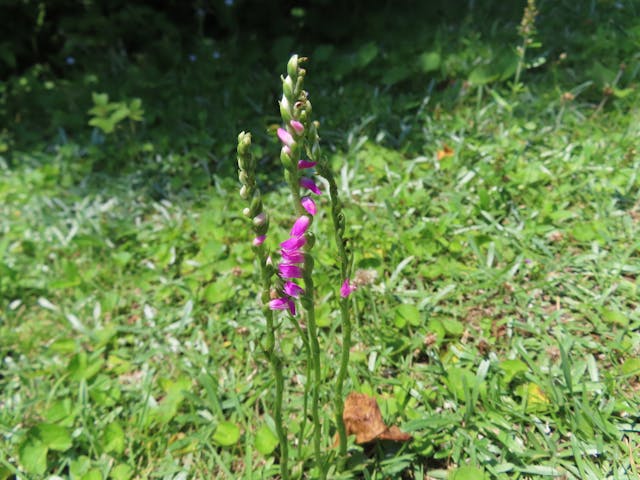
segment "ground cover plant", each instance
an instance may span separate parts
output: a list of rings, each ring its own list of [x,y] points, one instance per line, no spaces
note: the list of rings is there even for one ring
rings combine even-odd
[[[634,479],[640,477],[640,312],[638,296],[640,193],[639,27],[637,2],[594,1],[577,7],[573,2],[529,2],[510,7],[453,2],[434,7],[411,2],[411,14],[394,6],[355,12],[364,26],[339,46],[312,34],[311,9],[285,12],[298,27],[265,43],[259,38],[199,39],[186,50],[142,52],[135,58],[110,51],[107,62],[64,49],[58,70],[39,63],[2,83],[0,161],[0,478],[269,478],[279,476],[282,452],[272,410],[276,379],[262,349],[267,324],[258,297],[261,291],[237,175],[237,132],[251,129],[258,184],[270,214],[270,231],[288,232],[292,223],[290,192],[280,173],[279,77],[291,52],[309,56],[307,81],[324,151],[335,174],[353,251],[352,344],[344,394],[358,392],[376,399],[384,422],[412,435],[411,442],[377,441],[362,445],[349,436],[345,468],[337,469],[336,420],[332,386],[340,365],[342,331],[336,287],[344,280],[337,265],[328,195],[316,196],[315,244],[314,283],[322,384],[319,413],[328,478],[500,478]],[[283,365],[291,478],[314,478],[313,418],[303,416],[308,374],[303,336],[285,317],[276,334]],[[332,26],[336,35],[352,26],[349,19]],[[168,54],[180,68],[160,69]]]

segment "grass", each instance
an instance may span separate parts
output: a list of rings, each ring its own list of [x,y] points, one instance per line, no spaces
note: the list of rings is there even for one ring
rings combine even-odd
[[[589,51],[559,62],[561,41],[544,32],[554,28],[552,16],[542,17],[541,36],[547,65],[523,72],[523,86],[514,92],[507,79],[477,79],[477,85],[462,82],[480,64],[499,54],[501,38],[467,22],[454,36],[444,24],[423,39],[440,43],[441,67],[431,75],[402,70],[403,59],[426,47],[400,42],[397,50],[383,46],[401,34],[396,30],[374,42],[351,46],[309,66],[309,88],[341,186],[358,269],[369,284],[358,289],[352,365],[346,389],[375,395],[386,421],[414,435],[413,443],[352,446],[347,470],[330,478],[536,479],[632,479],[640,477],[640,305],[638,301],[640,195],[638,56],[631,53],[638,38],[632,15],[599,1],[587,28],[577,27],[569,38]],[[277,119],[272,86],[257,86],[255,96],[235,85],[228,91],[250,95],[219,118],[178,124],[192,136],[164,144],[150,123],[141,131],[92,141],[79,130],[69,130],[67,142],[52,131],[45,149],[23,141],[17,125],[9,151],[0,162],[1,293],[0,338],[0,478],[268,478],[278,473],[273,454],[260,453],[269,441],[271,377],[259,346],[264,324],[257,302],[253,258],[234,179],[233,142],[242,121],[257,126],[258,137]],[[335,338],[337,305],[331,294],[337,279],[330,245],[317,250],[320,339],[325,370],[324,404],[330,405],[331,381],[338,366]],[[277,208],[287,200],[274,174],[263,174],[274,228],[287,229],[290,217]],[[299,426],[304,375],[287,369],[291,434]],[[209,67],[196,67],[187,88],[174,90],[176,104],[188,105]],[[305,355],[295,331],[283,326],[279,343],[286,357]],[[615,95],[603,95],[598,73],[614,81],[617,56],[627,63]],[[312,454],[310,442],[292,446],[296,473],[307,472]],[[324,198],[316,224],[318,240],[330,237]],[[274,139],[261,162],[265,172],[278,168],[272,158],[278,148]],[[151,95],[142,99],[149,118],[160,117]],[[77,76],[67,82],[91,99]],[[355,58],[364,66],[352,73],[344,63]],[[255,69],[253,78],[268,79],[269,67]],[[330,407],[322,411],[332,434]],[[333,439],[327,434],[324,447],[330,451]],[[389,64],[398,68],[385,80]],[[239,72],[253,67],[239,61]]]

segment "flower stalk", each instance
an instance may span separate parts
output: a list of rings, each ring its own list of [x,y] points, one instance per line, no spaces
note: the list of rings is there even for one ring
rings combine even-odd
[[[282,375],[282,361],[277,354],[275,338],[274,310],[286,312],[302,342],[306,353],[306,381],[304,387],[303,414],[299,437],[298,457],[306,436],[307,408],[310,408],[312,441],[316,471],[314,476],[325,480],[329,467],[322,452],[322,427],[320,419],[320,394],[323,383],[319,336],[315,312],[314,255],[315,237],[311,229],[318,210],[314,197],[324,193],[314,179],[316,173],[325,178],[329,186],[330,205],[340,272],[339,302],[342,326],[342,341],[335,393],[335,418],[340,444],[338,470],[343,469],[347,454],[347,441],[343,417],[343,390],[347,372],[351,342],[350,295],[356,288],[349,280],[352,260],[345,234],[345,219],[335,180],[328,162],[321,154],[319,144],[318,123],[311,120],[312,107],[303,85],[306,72],[301,66],[306,59],[295,55],[288,61],[286,77],[281,77],[283,93],[279,103],[283,125],[275,132],[281,144],[280,159],[284,169],[284,176],[290,190],[295,219],[288,238],[280,243],[279,260],[274,267],[265,245],[270,217],[263,210],[260,194],[255,185],[255,163],[249,151],[251,139],[249,134],[241,133],[238,140],[239,177],[242,184],[241,196],[250,203],[243,213],[252,220],[252,227],[255,235],[252,243],[260,264],[262,287],[262,298],[267,326],[264,349],[276,376],[275,418],[281,447],[280,465],[283,479],[288,479],[287,460],[287,433],[282,421],[282,397],[284,386]]]
[[[350,355],[351,341],[351,318],[349,297],[356,287],[350,283],[350,274],[352,259],[345,236],[345,219],[342,202],[339,197],[337,185],[329,161],[325,159],[317,162],[319,174],[329,183],[329,193],[331,205],[331,216],[334,229],[334,237],[338,252],[338,259],[341,277],[344,280],[341,287],[339,304],[341,321],[342,341],[340,360],[340,365],[336,381],[334,401],[334,411],[339,440],[338,470],[343,470],[347,456],[347,439],[346,430],[342,416],[344,408],[344,384],[347,374]],[[319,143],[319,137],[315,123],[312,130],[313,142],[311,150],[313,154],[312,158],[322,158]]]
[[[242,185],[240,192],[242,198],[249,201],[249,207],[244,209],[244,214],[252,220],[252,226],[255,236],[252,245],[258,261],[261,285],[262,289],[261,297],[266,324],[266,331],[265,340],[262,348],[273,372],[275,384],[275,397],[273,401],[273,416],[280,449],[280,472],[282,480],[289,480],[287,430],[283,420],[282,410],[284,389],[283,366],[282,360],[277,352],[275,339],[276,329],[273,312],[269,304],[274,270],[269,261],[269,255],[264,242],[266,238],[269,224],[268,216],[264,210],[260,192],[256,185],[255,174],[255,160],[251,153],[251,137],[249,133],[241,132],[238,137],[237,156],[240,181]]]
[[[281,160],[285,169],[285,177],[291,191],[294,211],[298,218],[296,224],[304,218],[308,219],[304,233],[306,241],[301,245],[304,261],[300,270],[304,287],[299,299],[305,315],[307,335],[307,361],[313,377],[308,385],[311,393],[311,410],[313,430],[313,447],[316,465],[321,478],[326,478],[326,470],[321,447],[321,430],[319,396],[322,379],[318,333],[315,315],[314,288],[313,273],[314,259],[311,253],[316,239],[307,229],[311,223],[316,209],[315,202],[308,196],[302,197],[300,193],[301,188],[320,196],[322,192],[306,171],[316,164],[300,158],[306,149],[306,135],[311,107],[306,93],[302,88],[305,70],[299,66],[305,59],[294,55],[289,61],[287,67],[287,76],[282,78],[283,94],[280,103],[281,114],[285,127],[277,130],[278,137],[283,144],[281,152]]]

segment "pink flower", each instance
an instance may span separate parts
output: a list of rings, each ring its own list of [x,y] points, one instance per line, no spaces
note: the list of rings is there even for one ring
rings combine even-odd
[[[298,218],[294,224],[290,233],[291,237],[299,237],[305,234],[309,226],[310,222],[310,217],[306,215],[303,215]]]
[[[270,300],[269,303],[269,308],[272,310],[282,310],[288,308],[288,299],[286,298],[275,298],[277,299]]]
[[[305,188],[311,191],[315,194],[317,195],[321,195],[321,191],[312,179],[305,177],[300,178],[300,183],[301,187]]]
[[[298,161],[298,167],[299,169],[312,168],[316,166],[317,162],[308,160],[306,160],[302,159]]]
[[[299,266],[290,264],[280,264],[278,268],[281,276],[285,278],[302,278],[302,270]]]
[[[254,246],[258,246],[263,244],[266,238],[266,235],[262,235],[255,238],[254,237],[253,244]]]
[[[295,304],[291,298],[285,298],[278,298],[274,299],[269,302],[269,308],[272,310],[283,310],[288,309],[292,316],[295,316],[296,313]]]
[[[301,199],[301,204],[304,209],[311,215],[316,215],[317,210],[315,202],[310,197],[306,196]]]
[[[290,123],[291,126],[299,136],[300,135],[304,132],[304,125],[300,122],[296,120],[291,120]]]
[[[300,295],[304,293],[304,289],[295,283],[291,281],[286,281],[283,288],[284,293],[285,293],[291,297],[297,298]]]
[[[282,128],[278,128],[277,133],[278,138],[280,139],[283,144],[289,147],[290,147],[294,144],[294,140],[291,134],[284,129]]]
[[[299,237],[292,237],[285,241],[280,244],[281,247],[286,250],[297,250],[306,244],[306,239],[303,235]]]
[[[304,263],[304,253],[299,250],[285,250],[284,248],[281,252],[282,259],[289,264]]]
[[[352,292],[356,290],[356,286],[350,283],[349,279],[347,277],[343,283],[340,289],[340,294],[342,298],[347,298]]]

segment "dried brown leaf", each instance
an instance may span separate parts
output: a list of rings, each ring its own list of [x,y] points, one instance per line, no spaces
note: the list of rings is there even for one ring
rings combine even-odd
[[[361,444],[368,443],[378,440],[388,440],[400,442],[410,441],[413,437],[403,432],[397,426],[387,427],[383,420],[377,401],[373,398],[361,393],[353,392],[347,396],[344,407],[343,414],[343,420],[345,424],[347,435],[356,435],[356,443]]]

